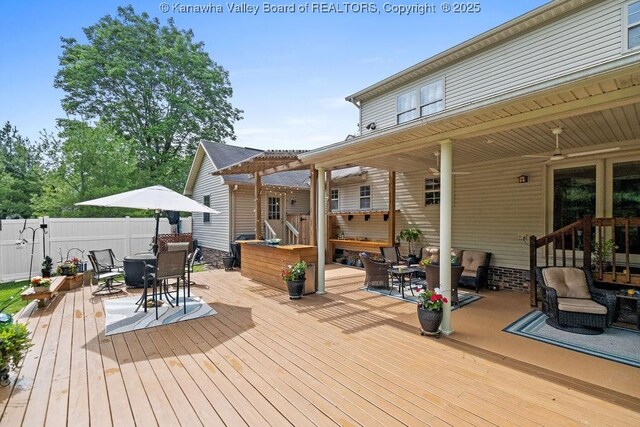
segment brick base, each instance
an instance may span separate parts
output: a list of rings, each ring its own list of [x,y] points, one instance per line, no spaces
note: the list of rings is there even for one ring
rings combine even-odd
[[[524,270],[505,267],[491,266],[489,268],[489,275],[488,280],[489,286],[496,285],[500,286],[501,289],[505,289],[525,292],[529,292],[529,270]]]

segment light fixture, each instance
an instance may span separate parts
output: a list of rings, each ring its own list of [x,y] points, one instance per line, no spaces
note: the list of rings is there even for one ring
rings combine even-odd
[[[376,123],[374,122],[372,122],[370,123],[366,126],[367,131],[368,130],[375,130],[376,128]]]
[[[517,177],[518,181],[518,183],[527,183],[529,179],[527,175],[521,175]]]
[[[291,205],[295,205],[297,201],[295,199],[291,199],[290,202]]]

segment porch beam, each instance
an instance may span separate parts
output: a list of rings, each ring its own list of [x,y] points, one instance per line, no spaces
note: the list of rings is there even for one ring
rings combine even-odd
[[[512,116],[505,117],[432,135],[421,137],[410,136],[419,132],[419,125],[407,130],[399,131],[389,130],[386,136],[391,138],[396,133],[406,133],[408,137],[400,142],[387,144],[379,149],[362,146],[362,152],[348,155],[340,155],[336,152],[331,152],[331,158],[317,164],[323,167],[333,167],[346,164],[356,164],[364,158],[371,159],[387,156],[391,153],[397,154],[415,150],[418,145],[423,148],[429,144],[436,145],[444,139],[465,139],[508,130],[515,128],[539,124],[552,120],[557,120],[636,103],[640,94],[640,86],[632,86],[623,89],[535,110]],[[483,109],[456,117],[447,118],[439,121],[456,120],[473,117],[477,115],[490,113],[495,107]],[[519,104],[528,100],[519,100]],[[429,126],[428,122],[422,126]]]
[[[391,170],[387,173],[389,174],[388,179],[389,186],[388,197],[388,241],[389,245],[393,245],[395,242],[396,214],[396,172]]]
[[[254,174],[255,180],[254,196],[255,198],[255,235],[256,239],[261,240],[263,239],[262,232],[262,222],[261,199],[261,195],[262,187],[261,176],[257,173]]]
[[[453,153],[451,140],[440,141],[441,158],[440,183],[440,255],[441,259],[439,273],[440,289],[447,301],[443,306],[443,320],[441,324],[441,330],[443,334],[450,335],[453,331],[451,321],[451,268],[450,255],[451,251],[452,211],[452,182],[453,178],[452,169],[452,157]]]
[[[322,295],[326,293],[325,288],[325,264],[326,236],[327,232],[326,227],[326,218],[325,187],[326,185],[325,168],[317,168],[317,254],[318,260],[316,268],[317,274],[317,294]]]

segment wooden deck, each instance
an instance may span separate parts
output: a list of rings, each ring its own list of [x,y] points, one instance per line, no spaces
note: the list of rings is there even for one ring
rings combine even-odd
[[[212,271],[194,275],[199,287],[191,288],[218,312],[215,316],[105,338],[102,298],[93,297],[88,286],[60,294],[48,307],[24,314],[36,344],[27,356],[19,373],[11,372],[16,384],[0,390],[0,424],[10,426],[71,425],[163,425],[294,426],[357,425],[370,426],[423,425],[640,425],[640,375],[637,370],[607,361],[605,366],[617,375],[635,375],[635,395],[621,390],[610,391],[613,396],[553,380],[552,369],[545,368],[546,376],[521,367],[492,355],[491,347],[472,352],[468,343],[476,339],[485,347],[490,340],[462,326],[463,311],[497,311],[489,293],[483,300],[453,313],[462,331],[451,337],[437,340],[418,335],[414,305],[359,291],[363,273],[349,268],[330,269],[327,296],[308,296],[297,302],[290,301],[285,293],[242,278],[238,272]],[[538,353],[545,353],[549,346],[537,343]]]

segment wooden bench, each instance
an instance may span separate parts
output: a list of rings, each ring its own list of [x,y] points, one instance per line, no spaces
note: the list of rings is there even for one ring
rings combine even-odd
[[[58,276],[53,278],[52,277],[52,282],[47,291],[35,292],[35,288],[31,287],[21,293],[21,299],[29,301],[34,300],[38,300],[38,307],[43,307],[47,306],[60,289],[65,281],[66,277],[64,276]]]

